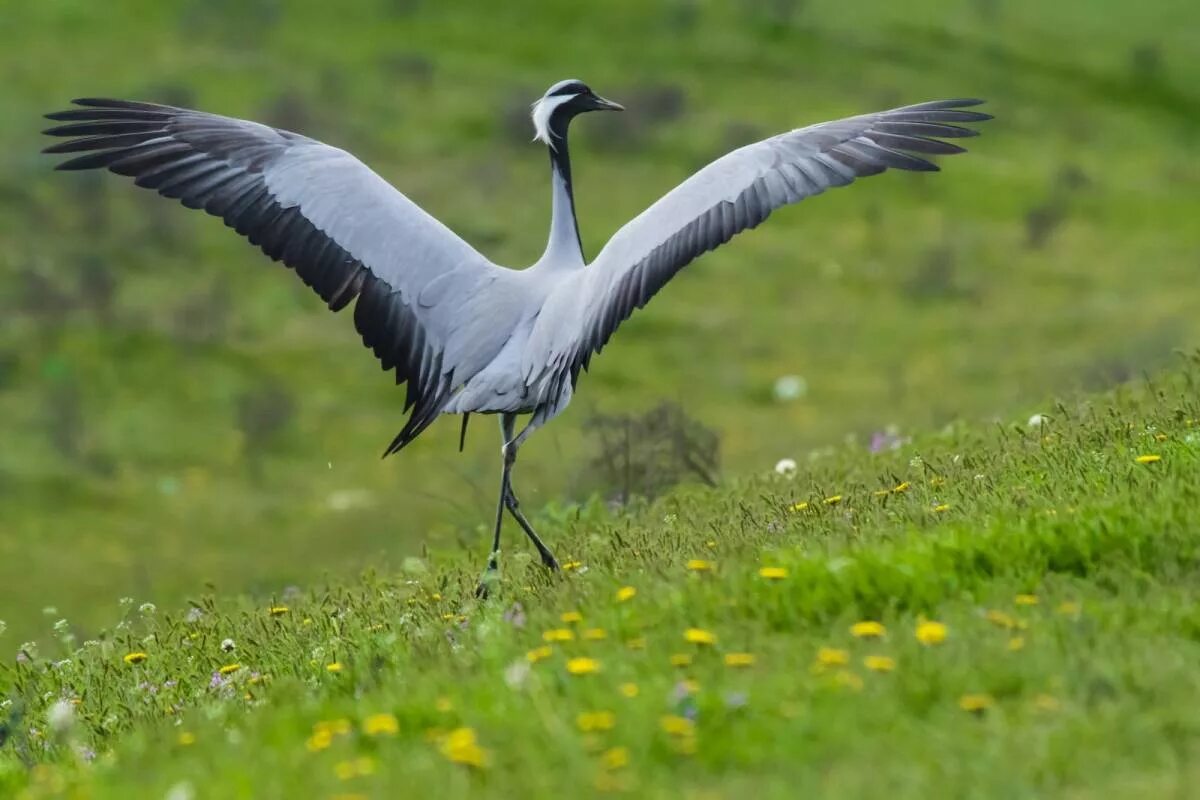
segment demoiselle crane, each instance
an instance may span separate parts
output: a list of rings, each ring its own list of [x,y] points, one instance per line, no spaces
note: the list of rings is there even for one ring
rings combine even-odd
[[[522,513],[510,478],[518,450],[530,434],[566,409],[581,373],[620,325],[690,261],[763,221],[775,209],[890,168],[919,171],[939,169],[923,156],[960,153],[964,149],[945,140],[976,135],[961,124],[985,121],[991,116],[968,109],[982,101],[965,99],[930,102],[799,128],[732,151],[701,169],[616,232],[590,264],[583,254],[575,213],[567,135],[569,122],[582,112],[623,109],[575,79],[556,82],[531,108],[535,139],[547,146],[551,168],[552,214],[546,251],[532,267],[516,270],[494,264],[349,153],[301,135],[252,122],[158,104],[106,99],[75,99],[76,108],[46,115],[62,124],[45,132],[67,140],[46,148],[47,153],[82,153],[58,165],[63,171],[102,168],[134,178],[136,184],[218,217],[273,259],[284,262],[336,312],[356,300],[352,317],[364,343],[406,388],[406,423],[383,455],[402,450],[441,414],[463,414],[463,435],[469,413],[500,414],[502,470],[492,546],[481,595],[497,569],[504,510],[508,509],[551,570],[559,565]],[[518,434],[516,418],[531,415]]]

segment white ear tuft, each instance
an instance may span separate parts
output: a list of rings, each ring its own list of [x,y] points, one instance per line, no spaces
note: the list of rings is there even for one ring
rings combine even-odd
[[[568,95],[544,96],[533,104],[531,116],[535,131],[534,141],[541,141],[553,150],[556,149],[552,139],[552,133],[549,126],[551,116],[556,108],[562,104],[571,100],[578,95],[570,94]]]

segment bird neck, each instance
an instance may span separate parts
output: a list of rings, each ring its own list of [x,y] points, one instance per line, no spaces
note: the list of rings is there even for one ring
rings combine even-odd
[[[585,264],[575,213],[570,161],[565,126],[559,130],[552,129],[550,152],[552,192],[552,218],[547,248],[539,264],[554,268],[577,268]]]

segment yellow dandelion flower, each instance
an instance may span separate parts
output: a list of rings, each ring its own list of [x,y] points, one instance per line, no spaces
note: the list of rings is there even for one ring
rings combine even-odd
[[[1144,465],[1156,463],[1162,460],[1162,456],[1155,454],[1144,454],[1136,457],[1134,462]]]
[[[325,669],[327,672],[334,673],[340,673],[344,668],[341,662],[336,661],[326,664]]]
[[[583,617],[580,611],[568,611],[562,613],[560,616],[561,621],[566,624],[582,623]]]
[[[629,762],[629,752],[627,748],[619,746],[606,751],[600,756],[601,762],[605,769],[614,770],[625,767]]]
[[[692,656],[689,654],[678,653],[670,655],[670,664],[674,667],[680,668],[689,666],[692,662]]]
[[[626,646],[632,650],[644,650],[646,647],[646,641],[645,637],[637,637],[627,641]]]
[[[442,598],[441,593],[435,592],[430,595],[430,599],[433,601],[440,601]]]
[[[1018,651],[1023,649],[1025,645],[1025,637],[1017,636],[1010,638],[1007,646],[1010,651]]]
[[[679,683],[679,687],[687,694],[697,694],[700,690],[700,685],[697,680],[689,679],[685,679]]]
[[[684,633],[684,640],[690,643],[701,645],[714,645],[717,641],[716,635],[710,631],[704,629],[694,628],[689,628]]]
[[[911,484],[906,481],[898,484],[891,489],[892,493],[898,493],[896,494],[907,492],[911,488]]]
[[[561,566],[562,571],[577,571],[583,566],[581,561],[575,560],[564,562]]]
[[[660,718],[660,727],[666,733],[673,736],[682,737],[688,737],[694,734],[695,728],[694,722],[688,718],[676,715],[665,715]]]
[[[868,620],[854,623],[850,628],[851,635],[857,638],[880,638],[886,636],[886,629],[882,623]]]
[[[625,697],[631,699],[636,698],[639,694],[639,688],[637,684],[631,682],[622,683],[618,688],[621,694]]]
[[[846,650],[842,649],[826,647],[821,647],[816,654],[816,663],[822,667],[837,666],[843,666],[849,663],[849,654]]]
[[[347,781],[352,779],[358,775],[356,765],[351,761],[341,761],[334,765],[334,771],[339,780]]]
[[[271,606],[268,610],[268,614],[273,617],[281,616],[288,613],[290,609],[285,605],[277,605],[275,606]]]
[[[310,752],[318,752],[328,748],[331,745],[333,738],[332,732],[326,729],[321,729],[315,731],[305,742],[306,749]]]
[[[180,746],[190,746],[196,742],[196,737],[191,731],[182,731],[178,734],[177,741]]]
[[[709,539],[705,542],[705,546],[714,551],[717,547],[717,541]]]
[[[946,479],[942,477],[931,477],[928,482],[930,486],[934,487],[938,487],[944,485],[946,481]]]
[[[397,735],[399,731],[399,726],[397,718],[392,713],[377,713],[367,716],[362,723],[362,730],[364,734],[368,736],[391,735]]]
[[[787,569],[782,567],[761,567],[758,572],[761,577],[768,580],[780,580],[785,579],[788,575]]]
[[[714,565],[711,561],[700,559],[691,559],[687,562],[686,567],[689,571],[698,572],[708,572],[714,570]]]
[[[615,714],[609,711],[597,711],[593,712],[582,712],[577,715],[576,720],[577,726],[582,733],[608,731],[615,727],[616,721]]]
[[[559,629],[553,629],[543,632],[542,637],[545,642],[569,642],[575,640],[575,635],[573,631],[569,629],[561,628]]]
[[[241,665],[238,663],[231,663],[220,667],[218,671],[220,675],[229,675],[241,669]]]
[[[453,709],[453,703],[449,698],[442,696],[444,697],[438,697],[435,701],[435,709],[441,713],[450,713]]]
[[[932,510],[935,513],[941,513],[945,512],[949,510],[951,506],[944,503],[934,506]]]
[[[637,593],[637,589],[632,586],[622,586],[616,593],[616,598],[617,602],[626,602],[634,597]]]
[[[1022,606],[1031,606],[1038,605],[1039,599],[1035,594],[1019,594],[1014,597],[1014,604]]]
[[[739,652],[727,653],[724,657],[724,662],[727,666],[735,668],[741,668],[753,666],[756,660],[755,656],[751,653]]]
[[[305,617],[302,621],[302,625],[309,626],[313,624],[313,620],[309,617]]]
[[[794,503],[790,507],[791,512],[800,512],[809,509],[809,502],[804,501]]]
[[[1056,610],[1058,614],[1066,616],[1077,616],[1081,611],[1081,607],[1078,602],[1070,601],[1064,601],[1058,605]]]
[[[843,495],[837,494],[825,498],[823,502],[827,505],[836,505],[842,502],[843,498]]]
[[[600,665],[598,661],[594,659],[585,657],[576,657],[567,661],[566,666],[568,673],[579,676],[597,673],[600,669]]]
[[[961,709],[968,712],[981,713],[992,707],[995,701],[990,695],[982,693],[971,693],[962,695],[959,699],[958,704]]]
[[[882,655],[868,655],[863,660],[863,664],[868,670],[876,672],[890,672],[894,670],[896,666],[896,662],[894,658]]]
[[[1155,435],[1155,440],[1159,442],[1164,442],[1168,440],[1168,435],[1164,433],[1160,433]]]
[[[1034,699],[1034,707],[1041,711],[1050,712],[1057,711],[1061,706],[1060,700],[1048,694],[1039,694]]]
[[[1013,629],[1018,627],[1018,621],[1007,613],[997,610],[988,610],[985,614],[985,619],[989,622],[998,627],[1005,629]]]
[[[602,628],[590,628],[583,631],[583,639],[590,641],[600,641],[607,638],[607,632]]]
[[[132,652],[125,655],[123,659],[125,663],[133,665],[139,664],[145,661],[149,656],[143,652]]]
[[[915,633],[917,640],[924,645],[934,645],[943,643],[948,635],[948,629],[946,625],[940,622],[925,620],[921,620],[917,626]]]
[[[543,645],[528,651],[525,656],[530,663],[536,663],[551,657],[553,652],[552,648],[547,645]]]
[[[462,727],[454,730],[447,734],[442,740],[439,748],[443,756],[451,762],[462,764],[476,768],[482,768],[486,767],[490,759],[489,753],[479,745],[474,729]]]
[[[873,497],[881,498],[890,495],[891,491],[888,489],[883,489],[879,490],[876,490],[871,493]]]

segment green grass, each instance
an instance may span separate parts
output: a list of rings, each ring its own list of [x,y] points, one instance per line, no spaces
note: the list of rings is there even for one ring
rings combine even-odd
[[[721,434],[726,475],[736,476],[895,424],[905,432],[939,427],[953,420],[1027,419],[1037,399],[1103,387],[1165,364],[1174,348],[1200,345],[1193,290],[1200,242],[1200,174],[1196,167],[1200,12],[1195,4],[928,0],[913,3],[806,1],[789,20],[772,17],[776,2],[467,3],[364,0],[342,4],[120,1],[5,4],[0,13],[0,150],[0,607],[19,640],[41,634],[39,609],[52,604],[87,631],[106,624],[113,599],[127,592],[171,606],[211,581],[221,592],[270,591],[374,564],[389,570],[427,546],[484,548],[497,468],[495,424],[476,419],[465,455],[456,454],[456,421],[439,424],[399,459],[376,459],[402,423],[402,395],[362,348],[346,314],[330,315],[310,292],[221,226],[108,177],[53,174],[38,116],[86,93],[185,101],[210,110],[283,122],[352,150],[496,261],[530,264],[544,246],[549,196],[544,152],[528,142],[527,104],[556,79],[575,74],[631,108],[620,120],[580,119],[574,146],[581,220],[587,251],[700,165],[738,143],[813,121],[937,97],[982,95],[997,119],[937,176],[885,175],[776,213],[766,225],[698,261],[628,322],[582,380],[574,407],[524,448],[518,477],[527,507],[583,496],[586,445],[581,424],[590,411],[643,410],[669,398]],[[243,422],[248,399],[286,396],[292,410],[269,435]],[[770,399],[775,378],[795,373],[808,379],[808,396],[787,405]],[[1027,244],[1027,215],[1061,218],[1041,247]],[[658,117],[663,89],[682,93],[678,116]]]
[[[681,490],[652,505],[613,516],[597,505],[542,513],[537,522],[574,568],[550,578],[511,532],[494,601],[470,600],[480,562],[472,549],[409,562],[401,572],[317,585],[286,597],[197,597],[191,608],[109,609],[120,622],[89,643],[74,640],[70,623],[56,625],[57,640],[27,662],[1,666],[8,742],[0,753],[0,793],[25,797],[191,796],[232,798],[365,796],[536,797],[614,793],[643,797],[722,797],[751,792],[768,797],[1194,797],[1200,730],[1194,711],[1200,699],[1200,539],[1200,412],[1200,355],[1151,381],[1060,403],[1043,425],[956,425],[875,456],[849,445],[814,459],[789,478],[761,470],[718,490]],[[867,619],[885,626],[882,638],[856,638],[850,626]],[[921,623],[945,625],[944,641],[919,641]],[[867,655],[893,659],[891,672],[867,669]],[[545,631],[571,630],[571,641],[545,643]],[[685,641],[691,627],[711,634],[711,644]],[[729,666],[727,655],[753,655],[750,666]],[[46,718],[61,700],[57,729]]]

